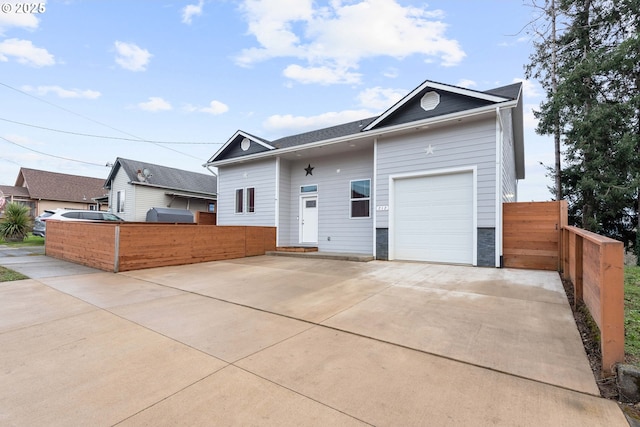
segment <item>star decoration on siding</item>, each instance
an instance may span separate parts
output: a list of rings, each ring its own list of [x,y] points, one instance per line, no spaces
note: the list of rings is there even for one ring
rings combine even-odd
[[[313,172],[314,167],[312,167],[309,163],[308,166],[305,168],[303,169],[307,172],[306,173],[305,177],[306,176],[312,175],[312,170]]]
[[[426,149],[425,148],[425,153],[426,155],[430,155],[434,154],[433,148],[431,144],[430,143]]]

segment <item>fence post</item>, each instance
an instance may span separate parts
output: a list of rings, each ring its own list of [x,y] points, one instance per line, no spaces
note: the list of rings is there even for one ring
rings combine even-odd
[[[623,269],[619,261],[624,257],[622,242],[608,242],[601,245],[600,280],[600,298],[602,318],[601,325],[601,336],[602,370],[605,375],[610,375],[616,363],[624,362],[624,277]]]
[[[574,253],[575,261],[574,292],[574,308],[576,308],[579,302],[583,302],[583,237],[578,235],[574,234],[575,238],[575,246]]]
[[[119,266],[120,232],[120,225],[116,223],[115,227],[114,238],[114,273],[118,273],[119,271]]]

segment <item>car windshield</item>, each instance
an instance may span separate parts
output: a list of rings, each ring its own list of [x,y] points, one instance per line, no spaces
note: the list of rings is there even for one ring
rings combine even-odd
[[[103,219],[107,221],[123,221],[121,218],[113,214],[109,213],[103,213]]]

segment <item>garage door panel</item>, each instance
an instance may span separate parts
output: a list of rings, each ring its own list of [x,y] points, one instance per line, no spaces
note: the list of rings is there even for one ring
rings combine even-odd
[[[473,263],[473,174],[469,172],[400,179],[394,180],[394,255],[396,259],[456,263]]]

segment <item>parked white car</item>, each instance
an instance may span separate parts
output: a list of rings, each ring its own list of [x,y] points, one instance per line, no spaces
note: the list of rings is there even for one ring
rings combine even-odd
[[[92,210],[72,210],[58,209],[54,211],[45,211],[44,214],[37,217],[34,225],[34,230],[33,234],[45,237],[46,231],[46,221],[51,220],[74,221],[120,221],[124,222],[124,219],[112,213],[108,212]]]

